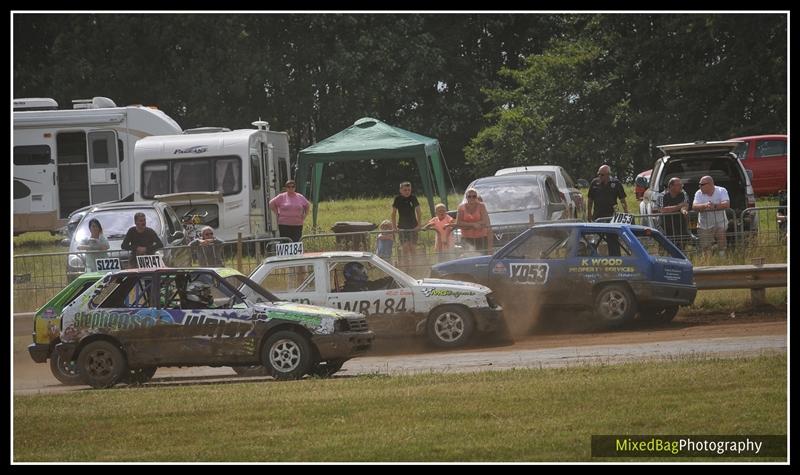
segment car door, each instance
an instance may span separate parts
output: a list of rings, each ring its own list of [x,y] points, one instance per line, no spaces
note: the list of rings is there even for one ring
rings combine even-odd
[[[252,354],[254,350],[252,344],[245,344],[245,338],[252,326],[252,311],[232,288],[220,279],[216,273],[201,271],[166,271],[160,275],[159,285],[161,312],[170,316],[175,325],[172,331],[162,331],[162,343],[171,346],[164,358],[169,357],[172,363],[203,363],[208,364],[230,361],[233,357]],[[207,288],[205,298],[199,298],[193,290],[199,287]]]
[[[568,273],[566,264],[572,233],[569,227],[556,227],[545,226],[535,228],[527,235],[527,239],[515,243],[514,248],[504,249],[489,263],[489,286],[498,292],[502,305],[516,309],[534,309],[549,303],[569,300],[574,297],[570,284],[571,277]]]
[[[787,178],[786,172],[787,168],[787,164],[786,143],[785,139],[769,138],[755,140],[753,157],[750,163],[753,169],[753,187],[756,193],[761,194],[773,194],[786,188]]]
[[[367,317],[369,328],[381,336],[394,336],[414,334],[417,320],[414,315],[415,310],[413,292],[401,281],[382,268],[367,260],[359,261],[366,269],[369,280],[370,290],[348,292],[344,290],[344,267],[351,259],[331,260],[328,267],[328,282],[332,283],[325,306],[362,313]]]

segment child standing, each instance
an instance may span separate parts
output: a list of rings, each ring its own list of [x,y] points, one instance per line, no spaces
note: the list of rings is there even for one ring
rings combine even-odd
[[[382,232],[378,234],[376,241],[377,241],[377,245],[376,254],[381,258],[385,260],[390,260],[392,255],[393,241],[392,223],[388,220],[383,220],[380,225],[380,229]]]
[[[453,228],[451,224],[455,220],[448,215],[446,207],[443,203],[439,203],[435,207],[436,216],[429,220],[423,229],[433,229],[436,231],[435,242],[435,249],[439,255],[439,261],[441,262],[448,259],[450,252],[453,248],[452,232]]]

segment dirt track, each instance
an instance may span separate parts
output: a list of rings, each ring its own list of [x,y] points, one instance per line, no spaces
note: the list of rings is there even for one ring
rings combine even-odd
[[[751,315],[714,314],[699,316],[679,316],[671,324],[658,327],[639,325],[624,330],[600,332],[577,328],[552,326],[510,342],[488,341],[459,350],[433,350],[420,340],[379,340],[368,355],[348,361],[336,378],[362,374],[398,374],[422,372],[465,372],[526,367],[546,367],[597,362],[612,363],[632,360],[693,355],[733,356],[766,352],[785,352],[787,345],[787,319],[784,311]],[[63,386],[51,375],[47,364],[35,364],[25,350],[31,339],[27,321],[20,320],[15,326],[13,378],[15,395],[85,390],[86,386]],[[250,381],[254,378],[240,378],[229,368],[198,367],[194,368],[160,368],[149,385],[193,384]]]

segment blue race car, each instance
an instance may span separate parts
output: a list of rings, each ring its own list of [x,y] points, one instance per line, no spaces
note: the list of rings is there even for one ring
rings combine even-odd
[[[476,282],[492,288],[505,308],[532,311],[532,307],[556,306],[562,308],[592,309],[598,322],[605,327],[616,327],[631,321],[638,313],[640,318],[663,323],[673,320],[680,305],[692,305],[696,295],[692,264],[680,250],[660,232],[648,227],[624,224],[596,223],[560,223],[538,225],[527,230],[492,255],[464,258],[438,264],[432,268],[431,276]]]

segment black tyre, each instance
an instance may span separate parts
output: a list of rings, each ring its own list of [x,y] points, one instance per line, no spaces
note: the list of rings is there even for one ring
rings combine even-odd
[[[295,332],[283,330],[271,335],[264,344],[262,355],[263,364],[274,378],[280,380],[288,380],[299,379],[309,372],[312,365],[312,353],[311,346],[305,337]]]
[[[123,378],[121,382],[123,382],[132,385],[141,385],[151,380],[157,370],[157,367],[152,366],[150,367],[146,367],[133,369],[129,369],[126,374]]]
[[[127,363],[120,349],[115,345],[107,341],[93,341],[85,346],[78,356],[78,365],[79,371],[83,376],[85,383],[96,389],[109,388],[122,381],[127,372]]]
[[[321,362],[314,365],[311,371],[312,374],[321,378],[327,378],[332,376],[341,369],[346,360],[332,360],[325,362]]]
[[[50,369],[54,377],[60,382],[65,385],[76,385],[83,384],[83,379],[78,370],[77,362],[75,360],[67,362],[63,360],[55,350],[50,356]]]
[[[474,323],[471,315],[467,309],[456,305],[445,305],[435,308],[428,317],[427,322],[427,336],[430,342],[436,346],[444,348],[449,348],[461,346],[467,343],[472,336],[474,329]]]
[[[594,312],[596,321],[607,328],[615,328],[631,321],[637,313],[637,302],[633,295],[627,286],[620,284],[611,284],[601,288],[597,293],[594,302]]]
[[[640,315],[642,319],[648,321],[659,324],[665,324],[671,322],[678,312],[678,306],[667,306],[665,307],[646,307],[642,308]]]
[[[248,377],[261,376],[269,376],[269,371],[262,365],[251,365],[249,366],[233,366],[232,369],[240,376]]]

